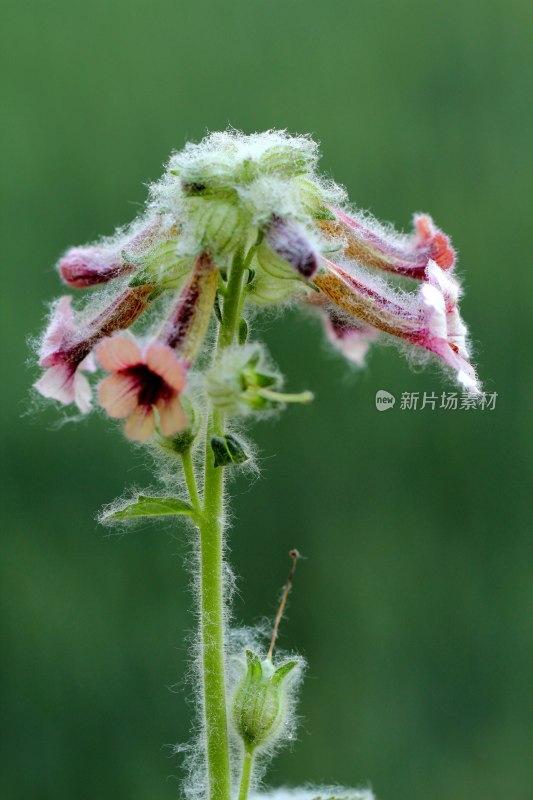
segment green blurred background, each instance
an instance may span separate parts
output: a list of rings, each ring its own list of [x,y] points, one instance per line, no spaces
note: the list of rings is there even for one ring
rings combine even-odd
[[[531,182],[532,107],[530,101],[532,5],[524,0],[449,0],[445,3],[344,0],[233,2],[10,0],[4,5],[1,50],[4,72],[2,155],[3,506],[3,798],[153,800],[177,797],[181,763],[169,746],[187,740],[191,710],[183,680],[188,658],[184,637],[193,625],[186,567],[187,534],[161,526],[110,538],[94,521],[95,512],[130,484],[150,482],[141,458],[102,417],[54,429],[61,414],[31,410],[28,336],[41,329],[46,302],[62,291],[52,265],[65,247],[92,239],[132,219],[171,150],[229,124],[249,132],[275,126],[313,134],[322,142],[323,168],[347,187],[354,202],[407,229],[413,210],[429,210],[459,248],[467,293],[462,307],[475,339],[479,370],[487,390],[499,392],[495,411],[375,411],[374,392],[452,390],[436,370],[414,374],[393,348],[374,351],[369,370],[355,377],[327,349],[316,321],[294,314],[263,319],[261,330],[294,389],[311,388],[318,396],[312,407],[289,409],[277,423],[262,423],[255,432],[263,456],[260,480],[233,482],[234,526],[230,537],[232,562],[239,578],[234,620],[249,623],[275,612],[275,600],[288,568],[287,550],[296,545],[305,555],[282,634],[282,646],[298,648],[311,662],[301,701],[300,741],[274,761],[269,783],[335,782],[372,785],[381,800],[530,800],[533,796],[532,674],[533,558],[530,509],[531,471]]]

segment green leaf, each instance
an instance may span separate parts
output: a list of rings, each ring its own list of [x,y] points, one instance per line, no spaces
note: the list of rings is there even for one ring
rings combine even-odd
[[[152,517],[172,516],[181,515],[193,515],[194,511],[190,504],[177,498],[167,497],[162,497],[158,498],[139,495],[137,499],[123,508],[105,515],[103,521],[116,520],[122,520]]]
[[[215,458],[214,466],[216,467],[233,465],[243,463],[248,460],[249,456],[245,451],[242,445],[236,437],[231,434],[223,436],[212,436],[211,441],[211,445]]]

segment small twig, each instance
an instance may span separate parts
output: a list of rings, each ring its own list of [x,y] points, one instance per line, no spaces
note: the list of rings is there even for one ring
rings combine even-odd
[[[267,656],[267,660],[272,660],[272,656],[276,641],[279,627],[288,596],[291,590],[298,560],[302,557],[297,549],[293,549],[289,552],[289,556],[292,560],[292,565],[284,588],[282,597],[277,615],[275,621],[269,649]]]

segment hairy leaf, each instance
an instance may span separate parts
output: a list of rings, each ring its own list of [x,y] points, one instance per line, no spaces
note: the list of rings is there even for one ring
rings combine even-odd
[[[140,495],[137,499],[121,509],[104,515],[104,521],[133,519],[147,517],[155,517],[185,515],[191,515],[194,513],[191,505],[185,501],[177,498],[167,497],[149,497]]]

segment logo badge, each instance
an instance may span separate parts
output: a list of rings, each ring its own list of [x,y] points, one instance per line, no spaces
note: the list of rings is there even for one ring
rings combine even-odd
[[[386,411],[391,409],[394,407],[396,400],[395,396],[387,391],[383,390],[379,390],[376,392],[375,401],[376,409],[379,411]]]

